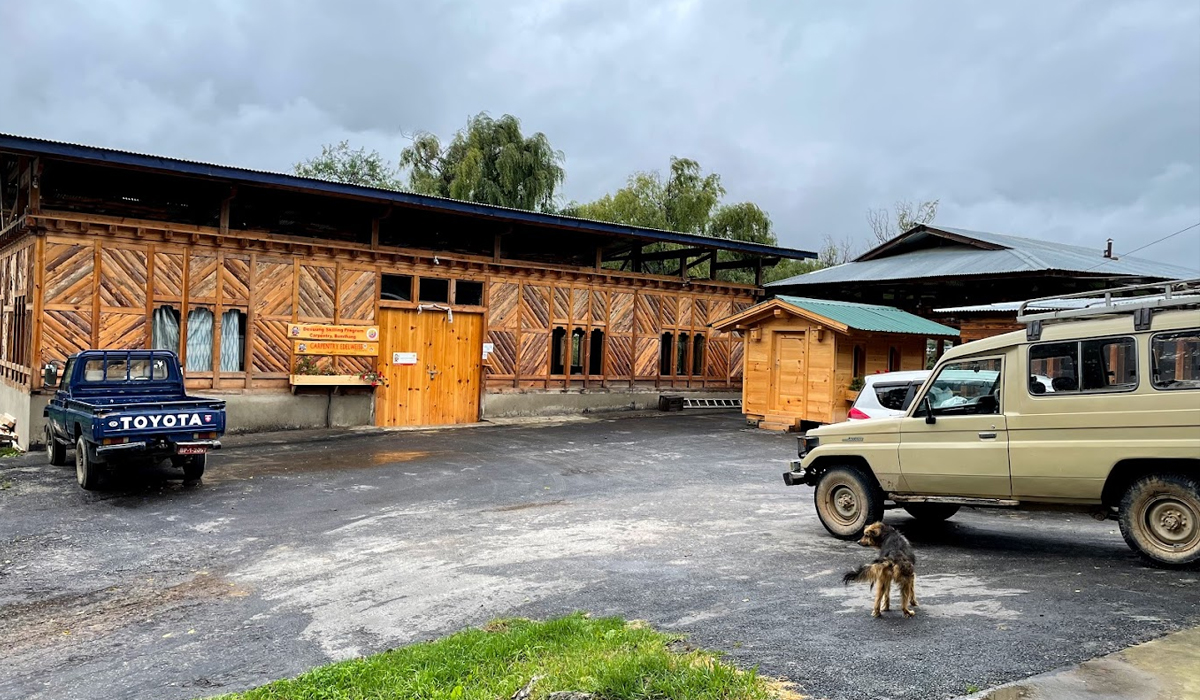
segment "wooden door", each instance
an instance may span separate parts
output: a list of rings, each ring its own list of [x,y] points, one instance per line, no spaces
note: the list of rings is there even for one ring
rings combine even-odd
[[[805,333],[776,333],[775,338],[775,362],[771,394],[775,400],[774,410],[799,415],[804,411],[806,377],[805,348]]]
[[[483,315],[475,313],[454,313],[452,320],[446,312],[384,309],[380,315],[380,353],[389,386],[377,391],[376,424],[382,426],[406,426],[441,425],[478,422],[479,417],[480,385],[482,363]]]

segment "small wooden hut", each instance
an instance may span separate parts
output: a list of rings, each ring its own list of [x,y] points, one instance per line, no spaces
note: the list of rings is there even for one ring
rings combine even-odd
[[[959,338],[958,330],[888,306],[784,296],[777,296],[712,324],[715,331],[740,333],[744,339],[743,413],[766,429],[795,429],[803,422],[827,423],[844,421],[857,392],[850,390],[856,379],[880,372],[924,369],[927,361],[927,340],[935,340],[939,354],[945,340]]]

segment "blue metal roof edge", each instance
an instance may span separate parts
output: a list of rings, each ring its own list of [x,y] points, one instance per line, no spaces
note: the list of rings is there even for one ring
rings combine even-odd
[[[234,180],[245,183],[304,190],[326,194],[366,198],[469,215],[512,220],[538,225],[591,231],[605,234],[632,237],[774,257],[794,259],[816,259],[815,252],[706,236],[630,226],[554,214],[535,212],[419,194],[374,188],[271,172],[200,162],[0,133],[0,149],[131,167],[143,168],[184,175]]]

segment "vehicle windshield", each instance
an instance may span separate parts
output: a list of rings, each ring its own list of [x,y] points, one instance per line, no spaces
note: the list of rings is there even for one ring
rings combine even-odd
[[[926,395],[935,414],[947,413],[962,414],[994,413],[999,411],[999,396],[1001,359],[996,358],[947,364],[933,381]],[[916,415],[924,415],[922,406]]]

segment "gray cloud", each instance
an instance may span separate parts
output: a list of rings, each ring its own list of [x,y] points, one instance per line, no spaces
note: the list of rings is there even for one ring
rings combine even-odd
[[[1200,220],[1200,5],[1165,0],[1141,2],[1010,2],[736,3],[696,0],[651,3],[568,0],[438,3],[275,1],[166,4],[139,0],[92,2],[0,0],[0,24],[7,28],[0,50],[0,130],[280,171],[342,138],[396,157],[407,133],[422,129],[448,135],[478,110],[514,113],[568,154],[567,199],[588,200],[619,186],[632,170],[664,168],[670,155],[690,156],[722,175],[732,199],[756,201],[771,213],[784,244],[814,248],[825,234],[866,240],[865,209],[903,199],[940,197],[942,223],[1100,247],[1109,236],[1123,252]],[[1200,230],[1192,230],[1141,254],[1200,269]]]

